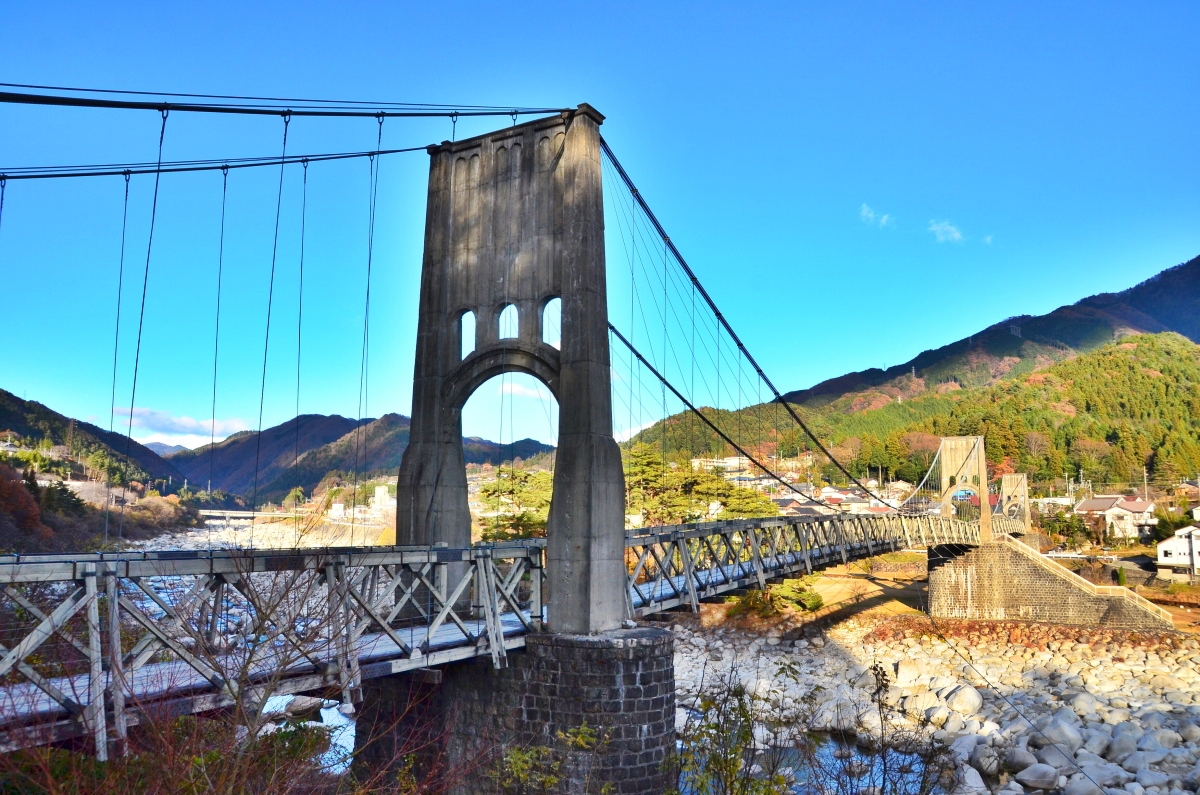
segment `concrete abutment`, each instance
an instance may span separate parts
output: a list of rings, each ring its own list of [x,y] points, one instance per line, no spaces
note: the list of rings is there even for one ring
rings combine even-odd
[[[1011,537],[1001,536],[998,540],[978,546],[939,545],[929,548],[929,610],[932,618],[1035,621],[1046,623],[1131,630],[1162,631],[1174,628],[1164,611],[1123,588],[1097,586]]]

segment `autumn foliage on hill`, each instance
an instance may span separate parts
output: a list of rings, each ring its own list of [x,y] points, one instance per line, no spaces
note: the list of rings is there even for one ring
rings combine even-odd
[[[37,501],[27,488],[20,473],[6,465],[0,464],[0,537],[14,532],[42,539],[48,538],[52,531],[41,522],[41,512]]]

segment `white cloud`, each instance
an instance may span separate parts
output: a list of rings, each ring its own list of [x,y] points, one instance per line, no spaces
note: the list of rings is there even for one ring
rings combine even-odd
[[[877,214],[869,205],[862,203],[860,210],[860,218],[863,223],[873,226],[877,224],[881,228],[895,227],[895,220],[890,214],[885,213],[878,217],[876,222]]]
[[[141,407],[135,407],[132,412],[132,427],[145,432],[149,435],[162,435],[173,436],[190,435],[207,437],[215,431],[216,438],[221,439],[233,433],[249,429],[249,424],[239,418],[217,419],[214,424],[212,419],[196,419],[186,416],[176,416],[164,411]],[[130,410],[117,407],[116,414],[127,422],[130,415]]]
[[[982,238],[982,242],[986,245],[992,245],[993,236],[990,234]]]
[[[946,220],[940,221],[930,220],[928,230],[933,233],[939,243],[950,242],[962,242],[963,237],[959,229]]]
[[[614,439],[618,442],[623,442],[627,441],[641,431],[653,426],[658,420],[651,420],[638,426],[614,432]]]
[[[505,394],[545,401],[550,401],[552,397],[548,390],[544,391],[538,389],[527,387],[518,383],[502,382],[499,386],[498,394],[505,395]]]

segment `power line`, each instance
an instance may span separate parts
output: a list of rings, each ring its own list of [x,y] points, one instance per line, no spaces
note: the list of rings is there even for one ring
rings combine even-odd
[[[171,173],[238,169],[312,162],[320,162],[372,157],[402,153],[428,151],[428,146],[412,147],[386,150],[302,155],[215,159],[174,161],[162,163],[161,168],[153,163],[108,164],[73,166],[17,167],[6,169],[0,168],[0,179],[15,180]]]
[[[331,100],[316,100],[273,98],[245,98],[246,102],[236,103],[219,100],[244,98],[209,95],[109,91],[105,90],[27,86],[0,83],[0,86],[71,92],[93,95],[98,93],[133,96],[163,97],[159,100],[139,99],[115,99],[65,94],[50,94],[9,91],[0,92],[0,103],[109,109],[148,110],[163,112],[187,112],[248,115],[364,118],[425,117],[450,117],[541,115],[560,113],[571,109],[538,107],[457,106],[391,103],[373,103]],[[214,100],[209,102],[173,101],[171,97]]]

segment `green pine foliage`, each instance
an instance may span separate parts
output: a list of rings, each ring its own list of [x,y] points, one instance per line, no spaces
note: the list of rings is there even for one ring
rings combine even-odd
[[[528,470],[501,466],[497,472],[497,479],[482,484],[479,494],[491,515],[483,518],[482,540],[490,542],[539,537],[545,537],[553,485],[553,474],[546,470]]]
[[[657,526],[705,520],[713,503],[720,503],[717,519],[751,518],[779,515],[778,507],[768,498],[759,492],[732,484],[717,474],[693,471],[689,462],[678,462],[664,459],[660,448],[637,442],[624,452],[624,464],[626,487],[626,511],[631,514],[642,513],[644,526]]]

